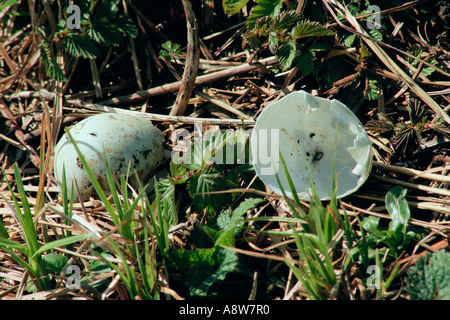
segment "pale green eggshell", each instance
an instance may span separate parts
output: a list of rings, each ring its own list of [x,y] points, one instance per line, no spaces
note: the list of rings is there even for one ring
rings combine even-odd
[[[69,130],[76,143],[104,190],[108,192],[108,186],[106,178],[106,165],[103,155],[105,150],[112,173],[118,178],[127,173],[128,165],[131,164],[130,175],[136,170],[140,178],[144,177],[161,163],[163,159],[163,144],[164,138],[162,133],[159,129],[152,125],[150,121],[142,117],[130,115],[113,113],[93,115],[79,122]],[[90,179],[74,147],[65,133],[55,147],[54,170],[54,176],[60,188],[64,168],[66,173],[67,185],[70,191],[72,184],[76,182],[80,191],[81,198],[86,199],[93,194],[94,190]]]
[[[293,197],[280,164],[279,151],[282,155],[299,197],[304,200],[310,200],[311,188],[307,167],[308,163],[321,201],[330,198],[332,186],[332,173],[333,155],[336,143],[336,168],[338,189],[337,194],[338,198],[344,197],[356,191],[366,180],[371,171],[372,163],[371,143],[364,128],[359,120],[348,107],[336,100],[330,100],[314,96],[304,91],[296,91],[269,105],[262,111],[256,122],[251,138],[252,162],[257,174],[266,185],[278,194],[282,194],[276,179],[277,174],[287,195]]]

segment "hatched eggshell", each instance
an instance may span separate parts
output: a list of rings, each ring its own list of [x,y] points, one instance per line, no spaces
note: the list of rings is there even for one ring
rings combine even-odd
[[[113,175],[119,179],[121,175],[126,175],[130,164],[130,175],[132,184],[136,182],[135,177],[131,177],[136,169],[140,179],[145,177],[163,161],[163,147],[164,137],[161,131],[152,125],[150,121],[142,117],[124,114],[108,113],[94,115],[82,120],[69,130],[77,145],[105,192],[109,191],[106,175],[106,163],[103,156],[105,152]],[[64,134],[56,146],[54,162],[54,176],[60,188],[64,169],[65,170],[69,196],[72,184],[76,181],[82,201],[90,197],[95,191],[88,174],[67,134]],[[78,193],[74,190],[75,198]]]
[[[309,201],[311,193],[308,165],[320,199],[329,200],[332,191],[333,165],[333,156],[336,149],[337,198],[344,197],[356,191],[366,180],[370,173],[372,165],[371,143],[365,129],[359,120],[349,108],[337,100],[330,100],[314,96],[304,91],[296,91],[269,105],[262,111],[255,124],[251,139],[251,144],[253,165],[257,174],[265,184],[278,194],[282,196],[282,192],[277,182],[276,174],[280,180],[282,187],[288,196],[292,197],[288,183],[281,166],[279,153],[281,153],[299,198]]]

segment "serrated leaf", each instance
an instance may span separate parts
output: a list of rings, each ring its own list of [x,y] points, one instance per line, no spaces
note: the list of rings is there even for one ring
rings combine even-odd
[[[95,10],[94,15],[93,14],[94,19],[106,18],[107,19],[112,19],[118,11],[118,0],[101,0],[96,6]]]
[[[224,11],[229,17],[233,15],[238,13],[247,3],[250,0],[223,0],[222,3]]]
[[[218,172],[211,168],[206,168],[199,173],[191,176],[188,182],[188,187],[189,193],[195,204],[199,210],[207,209],[212,210],[219,210],[229,203],[230,203],[232,195],[230,193],[216,194],[208,194],[209,192],[229,190],[233,185],[222,176]]]
[[[450,253],[441,250],[432,254],[428,253],[417,261],[415,266],[411,267],[408,271],[407,285],[406,290],[411,295],[411,299],[416,300],[450,300]]]
[[[112,23],[105,18],[100,19],[92,21],[91,26],[87,31],[92,39],[99,43],[103,43],[104,44],[117,46],[123,44],[124,40],[123,35],[118,29],[116,25]]]
[[[171,250],[168,255],[173,266],[179,270],[186,278],[186,282],[192,295],[199,296],[206,296],[211,286],[216,282],[224,279],[229,272],[236,270],[238,263],[237,255],[234,252],[220,248],[215,247],[211,248],[190,250]]]
[[[58,64],[51,48],[51,44],[48,40],[43,39],[40,44],[40,48],[41,59],[45,67],[46,75],[58,81],[63,81],[61,82],[68,81],[63,71]]]
[[[293,62],[296,55],[296,46],[295,41],[286,41],[278,50],[276,54],[277,57],[281,67],[283,71],[288,69],[291,67],[292,63]]]
[[[247,20],[247,28],[252,29],[255,25],[256,20],[260,18],[267,17],[273,17],[278,15],[283,5],[284,0],[256,0],[257,4],[251,11],[250,15]]]
[[[210,160],[218,164],[222,164],[226,162],[226,152],[225,148],[227,144],[235,139],[236,133],[231,133],[224,130],[217,131],[208,131],[203,138],[195,138],[194,143],[187,155],[188,163],[185,165],[191,170],[201,170]]]
[[[235,209],[230,218],[227,211],[223,211],[219,216],[217,223],[223,230],[216,242],[216,246],[234,247],[234,237],[238,231],[239,232],[242,227],[244,223],[242,219],[249,209],[250,210],[263,201],[263,199],[255,198],[250,198],[240,203],[240,205]]]
[[[279,32],[283,32],[287,30],[291,30],[297,23],[300,19],[301,19],[302,15],[294,10],[288,10],[282,12],[278,15],[274,16],[271,22],[271,29],[274,31]]]
[[[300,51],[300,53],[294,58],[293,62],[299,70],[304,76],[306,76],[314,72],[316,68],[314,61],[315,61],[315,56],[308,50],[304,50],[304,49]]]
[[[299,22],[299,24],[293,28],[292,33],[293,39],[297,39],[305,37],[322,36],[329,36],[334,35],[334,31],[325,27],[319,23],[317,22],[304,20],[301,22]]]
[[[138,30],[134,23],[133,23],[131,19],[126,16],[120,16],[115,19],[114,20],[117,30],[121,32],[127,36],[131,38],[136,38],[138,35]]]
[[[100,56],[100,51],[95,44],[89,37],[84,35],[69,34],[63,38],[63,44],[66,50],[72,55],[76,57],[88,58],[92,59]]]
[[[161,46],[162,47],[162,51],[161,49],[159,55],[160,58],[173,57],[178,57],[182,55],[182,52],[180,48],[180,45],[169,40],[169,41],[164,42]]]
[[[375,39],[379,41],[382,41],[383,40],[383,36],[380,30],[376,29],[377,28],[373,28],[368,30],[369,35],[373,37]]]
[[[175,184],[172,180],[166,179],[162,179],[157,182],[158,187],[158,191],[160,194],[160,199],[163,203],[167,200],[168,210],[164,212],[168,213],[167,214],[166,220],[170,225],[174,225],[178,223],[178,212],[175,199]]]
[[[170,174],[175,184],[180,184],[184,183],[188,180],[189,176],[186,165],[182,162],[178,163],[174,163],[172,160],[170,163]]]

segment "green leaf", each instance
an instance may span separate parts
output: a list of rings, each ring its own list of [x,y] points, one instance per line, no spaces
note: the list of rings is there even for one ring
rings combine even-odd
[[[253,209],[257,205],[263,201],[263,199],[255,198],[249,198],[241,203],[232,213],[231,217],[228,216],[228,210],[223,211],[219,216],[218,221],[218,225],[224,230],[219,237],[216,242],[216,246],[234,247],[234,237],[236,234],[242,227],[244,223],[243,218],[247,211]],[[225,218],[229,217],[229,219]]]
[[[271,20],[270,27],[271,31],[280,32],[280,33],[285,32],[289,30],[290,31],[295,25],[296,27],[297,22],[301,19],[302,15],[294,10],[286,10],[275,16]]]
[[[13,240],[8,239],[0,238],[0,247],[5,247],[17,250],[23,254],[25,255],[29,255],[29,251],[26,245],[21,244]]]
[[[407,190],[400,186],[396,186],[389,191],[386,196],[385,200],[387,209],[392,220],[389,225],[389,230],[394,231],[401,231],[402,234],[405,234],[409,219],[410,219],[410,211],[409,206],[405,197]]]
[[[191,250],[186,250],[182,249],[178,250],[171,250],[169,253],[169,257],[172,265],[186,277],[186,283],[192,295],[197,296],[206,296],[211,286],[216,282],[224,279],[228,273],[236,270],[238,265],[238,259],[236,254],[232,251],[215,247],[213,248]]]
[[[119,1],[117,0],[102,0],[96,5],[95,12],[93,16],[94,19],[99,19],[104,18],[109,20],[110,19],[114,18],[114,17],[118,11],[118,5]]]
[[[247,3],[250,0],[223,0],[222,3],[224,11],[229,17],[233,15],[238,13]]]
[[[61,82],[68,81],[63,71],[58,64],[55,57],[52,49],[51,44],[48,40],[42,39],[40,45],[40,49],[41,59],[44,65],[46,74],[49,77],[57,81],[63,81]]]
[[[380,217],[372,216],[367,216],[369,217],[365,217],[362,222],[361,225],[364,229],[365,230],[369,232],[375,232],[380,231],[379,228]]]
[[[93,40],[91,40],[88,36],[84,35],[78,35],[70,33],[63,38],[63,43],[64,47],[72,56],[92,59],[100,56],[100,51],[95,44]]]
[[[305,37],[322,36],[330,36],[335,34],[336,33],[332,30],[325,27],[319,23],[314,21],[303,20],[295,27],[293,28],[292,33],[293,39],[297,39]]]
[[[296,46],[295,41],[287,41],[277,50],[276,55],[281,66],[283,71],[284,71],[290,68],[294,59],[296,55]]]
[[[441,251],[433,253],[428,253],[417,261],[415,266],[411,267],[408,271],[407,285],[406,290],[411,296],[412,300],[450,300],[450,253],[441,250]]]
[[[294,62],[296,66],[303,75],[306,76],[316,71],[315,58],[315,56],[310,52],[312,51],[308,50],[302,49],[299,54],[295,57],[293,62]]]
[[[161,44],[162,50],[160,50],[159,57],[162,58],[171,58],[169,57],[175,58],[179,57],[182,55],[182,51],[179,44],[173,42],[169,40]]]
[[[226,205],[230,203],[232,196],[230,193],[216,194],[208,194],[209,192],[218,191],[222,191],[230,189],[233,185],[218,172],[212,168],[206,168],[199,173],[191,176],[188,182],[188,188],[190,196],[194,201],[198,209],[202,210],[206,208],[212,210],[217,210],[222,208]]]
[[[43,257],[42,258],[46,265],[46,268],[51,272],[57,274],[61,272],[69,260],[68,257],[65,256],[61,254],[49,253],[50,254],[43,255]]]
[[[158,181],[158,189],[160,196],[161,201],[167,201],[168,208],[167,209],[167,216],[163,218],[165,218],[169,225],[174,225],[178,223],[178,218],[177,214],[178,212],[175,199],[175,183],[170,179],[162,179]]]
[[[256,0],[257,4],[251,11],[250,15],[247,20],[247,28],[252,29],[255,25],[256,20],[261,18],[268,17],[274,17],[278,15],[283,5],[284,0]]]
[[[7,0],[6,2],[0,5],[0,10],[2,10],[11,6],[21,1],[22,0]]]
[[[369,89],[367,93],[366,98],[369,100],[377,100],[378,98],[378,84],[377,80],[369,80]]]
[[[138,35],[138,30],[137,28],[130,18],[127,17],[122,15],[113,20],[115,21],[114,22],[118,31],[122,32],[122,33],[131,38],[136,38]]]
[[[33,258],[48,250],[50,250],[59,247],[63,247],[76,242],[82,241],[94,235],[90,233],[83,233],[85,234],[76,235],[59,239],[45,244],[43,245],[34,253]]]
[[[117,26],[113,22],[109,21],[105,18],[100,19],[92,21],[91,27],[87,29],[88,33],[92,39],[101,44],[111,45],[116,46],[123,44],[124,42],[123,34],[118,30]]]

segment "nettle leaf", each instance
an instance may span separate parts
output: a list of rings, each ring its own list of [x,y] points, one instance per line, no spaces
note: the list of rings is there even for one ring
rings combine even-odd
[[[302,20],[304,21],[299,22],[299,24],[293,28],[292,33],[293,39],[297,39],[305,37],[322,36],[330,36],[335,34],[336,33],[332,30],[325,27],[319,23],[314,21]]]
[[[291,67],[292,63],[293,62],[296,55],[296,45],[295,41],[286,41],[278,50],[276,54],[276,55],[281,66],[283,71],[284,71]]]
[[[207,194],[216,191],[224,191],[229,189],[235,187],[231,182],[227,180],[218,172],[212,168],[206,168],[199,173],[191,176],[188,182],[188,190],[191,197],[194,200],[195,204],[199,210],[207,209],[211,211],[218,210],[231,202],[232,197],[232,193],[214,194]]]
[[[311,51],[306,49],[302,49],[297,55],[294,59],[293,61],[301,73],[305,76],[306,76],[312,73],[316,70],[315,60],[315,56],[314,55]]]
[[[295,25],[296,27],[297,22],[301,19],[302,15],[294,10],[288,10],[282,12],[274,17],[271,22],[271,29],[276,32],[282,32],[287,30],[291,30]]]
[[[100,56],[100,52],[99,48],[95,45],[94,41],[85,35],[69,34],[63,38],[63,44],[65,49],[72,55],[76,57],[88,58],[92,59]]]
[[[188,161],[185,165],[191,170],[200,170],[205,167],[205,165],[211,162],[219,164],[223,164],[227,162],[226,145],[235,140],[240,133],[240,130],[221,130],[217,131],[207,131],[203,138],[194,138],[194,144],[188,152],[187,157]]]
[[[182,273],[186,278],[186,283],[189,288],[191,295],[198,296],[206,296],[211,286],[218,281],[224,280],[227,274],[236,270],[238,266],[238,258],[236,252],[220,248],[215,247],[203,249],[187,250],[182,249],[178,250],[170,250],[169,255],[170,261],[174,267]]]
[[[247,20],[247,25],[248,29],[252,29],[255,25],[256,20],[260,18],[267,17],[274,17],[279,14],[281,9],[283,5],[284,0],[256,0],[257,4],[251,11],[250,15]]]
[[[177,216],[178,210],[176,205],[175,194],[175,184],[172,180],[168,179],[162,179],[157,182],[158,187],[158,191],[160,194],[160,199],[162,202],[167,201],[168,208],[167,215],[166,219],[169,225],[174,225],[178,223],[178,214]]]
[[[450,300],[450,253],[441,250],[441,251],[433,253],[428,253],[417,261],[415,266],[411,267],[408,271],[407,284],[406,290],[411,296],[412,300]]]
[[[117,46],[123,44],[124,40],[123,35],[118,29],[116,25],[112,23],[105,18],[100,18],[102,19],[92,21],[91,26],[87,31],[91,38],[95,40],[96,42],[104,44]]]
[[[240,231],[244,224],[243,217],[248,211],[254,208],[263,201],[263,199],[257,198],[249,198],[241,203],[232,213],[230,217],[228,210],[223,211],[218,218],[217,223],[223,230],[223,231],[217,240],[215,245],[220,245],[230,247],[235,247],[234,236]]]
[[[40,44],[41,58],[45,68],[46,75],[58,81],[68,81],[63,71],[58,64],[54,55],[51,47],[51,43],[47,40],[43,39]]]
[[[138,35],[138,30],[134,23],[133,24],[132,20],[125,16],[122,15],[113,20],[118,30],[127,36],[131,38],[136,38]]]
[[[94,19],[98,19],[102,18],[109,19],[107,20],[114,18],[114,17],[118,11],[118,5],[119,1],[117,0],[103,0],[98,3],[98,4],[95,9],[94,16],[93,14]]]
[[[223,0],[222,3],[224,11],[229,17],[233,15],[238,13],[248,2],[250,0]]]

